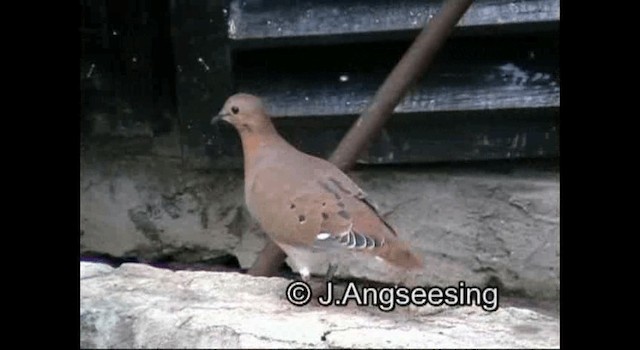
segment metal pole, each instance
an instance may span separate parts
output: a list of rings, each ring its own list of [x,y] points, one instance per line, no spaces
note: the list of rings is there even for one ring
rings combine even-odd
[[[394,109],[403,97],[410,86],[418,80],[430,65],[436,54],[449,36],[456,24],[474,0],[447,0],[437,15],[424,27],[413,43],[386,79],[365,111],[354,124],[342,140],[329,160],[342,170],[347,170],[354,166],[358,156],[379,134],[386,121],[391,117]]]

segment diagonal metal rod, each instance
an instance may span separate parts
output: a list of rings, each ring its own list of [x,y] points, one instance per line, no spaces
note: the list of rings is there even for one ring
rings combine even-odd
[[[379,134],[386,121],[391,117],[393,111],[412,84],[416,82],[424,73],[430,65],[436,54],[450,35],[455,26],[474,0],[446,0],[436,16],[429,21],[380,87],[372,101],[341,141],[329,160],[343,171],[347,171],[354,166],[358,157]],[[270,239],[252,267],[247,272],[252,275],[269,276],[276,274],[286,257],[285,253],[274,243]]]
[[[430,65],[436,54],[449,36],[456,24],[474,0],[448,0],[443,5],[439,12],[423,29],[378,90],[373,100],[344,137],[329,160],[342,170],[348,170],[354,166],[359,155],[379,134],[386,121],[391,117],[394,109],[404,96],[410,86],[418,80]]]

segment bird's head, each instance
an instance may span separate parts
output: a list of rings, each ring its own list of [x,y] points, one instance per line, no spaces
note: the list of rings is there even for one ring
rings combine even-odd
[[[253,95],[242,93],[238,93],[228,98],[219,113],[213,117],[210,124],[214,124],[221,120],[228,122],[234,126],[240,133],[247,132],[257,132],[272,129],[272,125],[269,117],[260,98]]]

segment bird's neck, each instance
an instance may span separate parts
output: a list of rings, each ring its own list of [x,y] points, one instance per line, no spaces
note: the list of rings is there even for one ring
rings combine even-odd
[[[291,147],[280,135],[275,128],[272,123],[268,124],[258,130],[245,130],[240,133],[243,148],[244,168],[246,173],[263,157],[266,155],[268,149],[279,149]]]

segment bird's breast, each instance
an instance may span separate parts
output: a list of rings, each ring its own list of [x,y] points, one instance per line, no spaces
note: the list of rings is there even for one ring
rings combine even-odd
[[[284,171],[280,169],[271,167],[258,170],[253,177],[248,178],[245,184],[245,194],[248,210],[266,233],[273,239],[280,242],[288,242],[292,244],[304,244],[312,240],[318,232],[322,219],[321,214],[313,215],[313,210],[297,199],[312,189],[310,185],[299,173]]]

